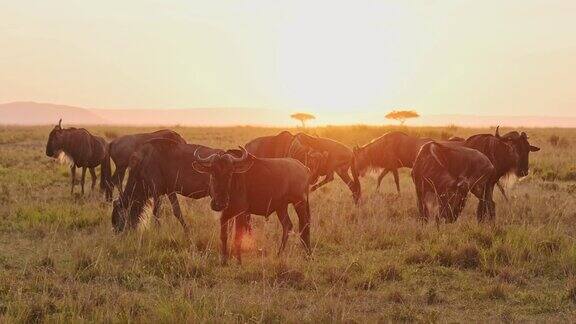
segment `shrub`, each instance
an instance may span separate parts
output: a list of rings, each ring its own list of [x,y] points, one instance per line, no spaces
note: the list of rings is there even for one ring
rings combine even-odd
[[[410,264],[416,264],[429,263],[433,261],[432,257],[428,252],[424,251],[412,251],[405,259],[405,263]]]
[[[404,303],[405,299],[401,292],[397,290],[393,290],[393,291],[389,293],[388,297],[388,301],[389,300],[396,303]]]
[[[500,283],[496,284],[494,284],[488,287],[486,291],[486,297],[490,299],[505,299],[506,297],[506,289],[504,285]]]
[[[557,135],[551,135],[548,139],[548,141],[553,147],[557,147],[559,143],[560,139],[561,138]]]
[[[292,269],[285,264],[287,263],[281,262],[276,265],[275,270],[275,278],[278,283],[283,284],[295,288],[303,288],[304,282],[305,277],[303,272],[297,269]]]
[[[380,280],[385,281],[397,281],[402,279],[401,272],[395,265],[391,264],[390,264],[380,268],[376,273],[376,275]]]
[[[471,269],[478,268],[480,264],[480,253],[478,249],[475,245],[469,244],[462,247],[455,252],[453,256],[453,260],[454,264],[461,268],[466,269]]]
[[[432,287],[427,290],[425,295],[427,304],[430,305],[436,304],[441,302],[441,300],[435,288]]]
[[[553,134],[548,139],[548,141],[553,147],[566,148],[569,146],[569,142],[566,138]]]

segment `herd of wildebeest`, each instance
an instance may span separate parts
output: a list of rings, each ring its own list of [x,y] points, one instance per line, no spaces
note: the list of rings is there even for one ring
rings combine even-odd
[[[478,134],[465,139],[455,137],[445,141],[414,137],[401,132],[389,132],[360,147],[351,148],[334,140],[299,133],[294,135],[286,130],[276,135],[256,138],[238,149],[226,150],[188,143],[176,132],[168,130],[122,136],[109,142],[82,128],[62,128],[61,121],[50,132],[45,153],[50,157],[57,157],[64,153],[71,161],[71,194],[76,182],[76,168],[82,168],[81,189],[83,194],[86,170],[90,170],[93,190],[96,183],[96,166],[101,168],[100,188],[105,194],[107,201],[111,201],[115,186],[119,192],[119,198],[113,201],[112,224],[115,231],[120,232],[138,225],[145,206],[152,202],[153,217],[158,221],[161,196],[168,196],[174,214],[186,232],[188,226],[182,215],[177,195],[198,199],[210,196],[212,210],[220,212],[220,236],[223,261],[228,259],[228,222],[234,218],[233,254],[240,262],[242,237],[251,230],[250,215],[268,216],[276,211],[283,230],[279,254],[285,247],[288,236],[293,226],[288,214],[288,206],[292,204],[298,216],[300,236],[306,250],[310,252],[310,218],[309,193],[332,181],[336,173],[348,187],[357,205],[361,197],[360,178],[370,170],[383,170],[378,178],[378,187],[385,174],[392,172],[398,192],[400,191],[398,169],[403,167],[412,168],[412,178],[416,189],[418,209],[422,220],[426,221],[433,217],[438,225],[440,221],[455,222],[464,207],[469,191],[478,198],[477,216],[478,222],[495,220],[494,186],[498,186],[505,198],[505,193],[498,180],[510,173],[522,178],[528,174],[530,152],[539,151],[538,147],[530,145],[526,133],[513,131],[501,136],[497,128],[495,134]],[[126,169],[130,169],[125,187],[123,186]],[[112,174],[111,159],[116,167]]]

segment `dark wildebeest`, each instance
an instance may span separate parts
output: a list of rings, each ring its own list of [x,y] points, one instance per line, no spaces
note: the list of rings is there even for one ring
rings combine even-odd
[[[361,147],[354,147],[354,164],[355,174],[359,176],[364,176],[369,169],[383,169],[378,178],[377,187],[378,189],[383,178],[388,172],[392,172],[398,193],[400,192],[399,178],[398,169],[403,167],[412,168],[418,152],[425,143],[433,140],[428,138],[420,138],[408,135],[402,132],[394,131],[385,134],[373,140],[369,143]]]
[[[495,135],[489,134],[480,134],[474,135],[463,141],[457,141],[466,147],[475,149],[486,155],[490,160],[495,168],[495,173],[498,180],[507,174],[513,173],[518,177],[522,177],[528,175],[529,161],[529,152],[534,152],[540,149],[529,144],[525,133],[520,134],[516,132],[510,132],[503,136],[499,136],[499,127],[497,127]],[[508,199],[501,184],[498,181],[497,185],[503,196]]]
[[[495,171],[494,167],[488,158],[479,151],[458,145],[451,145],[441,144],[433,141],[422,145],[412,169],[412,176],[416,189],[419,211],[423,220],[429,220],[431,205],[438,205],[438,212],[435,217],[438,224],[440,218],[444,218],[448,223],[456,220],[465,204],[468,191],[472,192],[479,200],[477,211],[478,222],[483,221],[487,213],[492,221],[495,217],[495,204],[492,198],[493,189],[496,182]]]
[[[173,131],[164,129],[149,133],[132,134],[119,137],[110,142],[108,151],[110,157],[114,163],[116,168],[112,177],[111,181],[119,190],[121,193],[125,173],[129,165],[131,155],[143,144],[148,141],[157,138],[164,138],[171,139],[179,143],[186,143],[186,141],[177,133]]]
[[[209,179],[207,175],[196,172],[191,166],[195,159],[193,154],[197,151],[204,155],[222,151],[199,145],[187,144],[168,139],[153,139],[143,144],[132,156],[130,163],[130,170],[125,190],[120,194],[120,198],[115,200],[112,216],[112,223],[116,231],[121,231],[128,227],[135,227],[138,223],[144,207],[148,204],[151,198],[154,200],[153,211],[156,221],[158,221],[159,198],[163,195],[167,195],[171,203],[174,214],[187,233],[188,227],[183,217],[177,198],[177,194],[196,199],[208,196]]]
[[[313,185],[310,191],[314,191],[326,184],[334,180],[334,172],[340,177],[352,192],[355,203],[358,203],[361,195],[361,188],[360,183],[357,179],[354,168],[352,167],[354,154],[350,148],[339,142],[327,138],[313,137],[303,133],[299,133],[294,137],[302,144],[311,148],[315,151],[325,153],[325,160],[320,166],[317,175],[326,177],[321,181]],[[353,178],[351,180],[348,170],[351,170]]]
[[[287,131],[284,131],[276,135],[260,137],[252,140],[245,145],[246,150],[251,154],[260,158],[282,158],[289,157],[298,160],[310,169],[311,173],[311,186],[315,183],[319,177],[318,173],[322,166],[328,159],[328,152],[322,152],[316,151],[310,147],[303,145],[294,135]]]
[[[518,172],[519,176],[527,176],[529,172],[529,153],[539,151],[541,148],[531,145],[528,141],[528,135],[524,132],[519,133],[516,131],[512,131],[502,136],[500,136],[497,128],[495,136],[502,139],[514,147],[519,157],[518,166],[517,164]]]
[[[289,158],[256,158],[243,149],[241,151],[235,150],[209,155],[198,153],[197,160],[193,165],[196,170],[210,175],[210,184],[211,208],[215,211],[222,211],[220,222],[220,235],[222,247],[222,256],[224,263],[228,257],[228,248],[227,241],[229,220],[235,218],[235,235],[233,253],[241,263],[241,241],[248,224],[248,217],[253,214],[267,217],[275,211],[283,227],[282,239],[279,251],[280,254],[285,247],[288,235],[292,227],[288,212],[288,205],[292,204],[297,212],[301,238],[308,253],[310,252],[310,211],[308,198],[310,170],[297,160]]]
[[[84,194],[84,189],[86,170],[89,168],[92,180],[92,190],[94,189],[96,181],[96,175],[95,168],[101,166],[101,178],[100,185],[101,189],[106,195],[106,199],[110,199],[111,195],[111,186],[107,179],[110,178],[111,171],[109,159],[106,159],[108,146],[106,141],[101,137],[93,135],[85,129],[81,128],[69,128],[63,129],[61,126],[62,119],[53,129],[50,133],[46,147],[46,155],[50,157],[56,158],[63,152],[71,161],[70,169],[71,171],[71,194],[73,194],[76,180],[76,168],[82,168],[81,185],[82,194]]]

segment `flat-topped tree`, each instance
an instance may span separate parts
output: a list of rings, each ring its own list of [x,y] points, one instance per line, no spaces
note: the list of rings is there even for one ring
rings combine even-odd
[[[311,114],[305,113],[296,113],[289,116],[292,118],[300,121],[302,125],[302,128],[306,128],[305,122],[309,120],[315,119],[315,116]]]
[[[398,120],[402,126],[403,125],[407,119],[420,117],[420,116],[416,111],[412,110],[399,110],[397,111],[395,110],[385,115],[385,118],[389,119]]]

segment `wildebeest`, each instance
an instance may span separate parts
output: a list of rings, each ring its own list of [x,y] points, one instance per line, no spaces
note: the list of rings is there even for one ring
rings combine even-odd
[[[310,147],[303,145],[294,135],[287,131],[283,131],[276,135],[259,137],[248,142],[245,146],[246,150],[251,154],[260,158],[279,158],[290,157],[298,160],[310,169],[311,173],[311,186],[315,183],[319,177],[318,172],[322,166],[328,159],[328,152],[322,152],[316,151]]]
[[[495,134],[480,134],[474,135],[463,141],[456,141],[466,147],[475,149],[486,155],[490,160],[495,168],[496,177],[499,179],[507,174],[513,173],[518,177],[522,177],[528,175],[529,161],[529,152],[534,152],[540,149],[529,144],[525,133],[511,132],[503,136],[499,136],[499,127],[497,127]],[[498,181],[497,185],[503,196],[508,199],[503,188]]]
[[[519,176],[527,176],[529,171],[529,153],[539,151],[541,148],[534,146],[529,143],[527,134],[524,132],[518,133],[517,131],[513,131],[509,132],[502,136],[500,136],[497,128],[495,136],[502,139],[513,146],[516,150],[519,157],[518,166],[517,164],[518,172]]]
[[[488,158],[479,151],[458,145],[451,145],[441,144],[433,141],[422,145],[412,169],[412,176],[416,189],[419,212],[424,221],[429,219],[431,206],[435,204],[439,207],[436,216],[437,225],[440,218],[444,218],[448,223],[456,220],[464,205],[468,191],[472,192],[479,200],[477,211],[477,218],[479,222],[484,220],[487,213],[492,221],[495,217],[495,204],[492,198],[493,188],[497,180],[494,167]]]
[[[92,189],[94,189],[96,181],[96,176],[95,167],[101,166],[101,175],[100,188],[105,192],[107,200],[111,198],[111,186],[107,179],[110,178],[111,171],[109,159],[106,159],[108,146],[104,138],[92,135],[90,132],[83,128],[76,128],[72,127],[64,129],[61,125],[62,119],[60,119],[58,124],[52,130],[49,135],[46,147],[46,155],[50,157],[56,158],[62,153],[66,154],[71,160],[70,171],[71,169],[71,194],[73,194],[76,180],[76,168],[82,168],[81,185],[82,194],[84,194],[84,189],[86,170],[89,168],[92,180]]]
[[[164,129],[149,133],[132,134],[119,137],[110,142],[108,151],[110,157],[114,163],[116,168],[110,180],[114,186],[116,186],[121,192],[125,173],[129,165],[131,155],[143,144],[148,141],[155,138],[164,138],[171,139],[179,143],[186,143],[186,141],[177,133],[171,130]]]
[[[411,168],[422,145],[432,140],[428,138],[420,138],[408,135],[402,132],[394,131],[385,134],[373,140],[369,143],[361,147],[354,147],[354,163],[355,174],[362,177],[369,169],[383,169],[378,178],[377,187],[379,187],[383,178],[388,172],[392,172],[395,182],[397,191],[400,192],[399,178],[398,169],[404,167]]]
[[[117,231],[121,231],[128,227],[133,227],[137,225],[144,208],[152,198],[154,202],[153,211],[156,221],[158,217],[159,200],[162,195],[167,195],[171,203],[174,214],[186,232],[188,227],[183,217],[177,198],[177,194],[196,199],[208,196],[209,179],[207,175],[196,172],[191,166],[195,159],[194,155],[196,151],[205,154],[211,154],[222,151],[199,145],[182,143],[169,139],[153,139],[143,144],[132,156],[129,164],[130,170],[125,190],[120,195],[119,199],[115,200],[112,215],[113,228]]]
[[[313,185],[310,191],[314,191],[322,186],[332,181],[335,173],[340,177],[352,192],[354,201],[358,203],[361,193],[361,187],[357,177],[355,171],[352,167],[354,155],[351,149],[339,142],[327,138],[313,137],[303,133],[298,133],[295,138],[304,145],[309,147],[318,152],[325,153],[325,161],[321,164],[317,174],[326,177],[321,181]],[[348,173],[349,168],[352,171],[353,180]]]
[[[193,166],[196,170],[210,175],[210,184],[211,208],[215,211],[222,211],[220,222],[220,235],[222,247],[222,256],[224,263],[228,257],[228,248],[227,241],[229,220],[235,217],[235,235],[233,253],[241,262],[241,241],[248,224],[248,217],[253,214],[267,217],[275,211],[282,225],[283,231],[279,254],[284,249],[292,225],[288,213],[288,205],[292,203],[297,213],[301,238],[307,251],[310,252],[310,211],[308,198],[310,170],[297,160],[289,158],[258,158],[252,155],[242,147],[242,151],[230,150],[224,153],[218,152],[208,155],[198,152]]]

